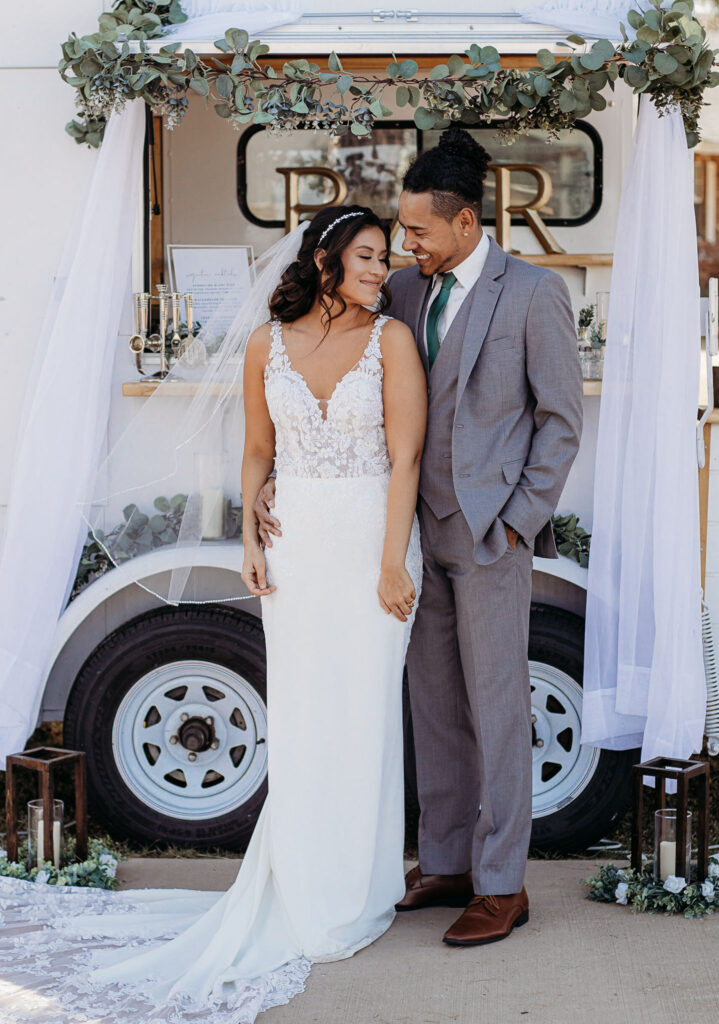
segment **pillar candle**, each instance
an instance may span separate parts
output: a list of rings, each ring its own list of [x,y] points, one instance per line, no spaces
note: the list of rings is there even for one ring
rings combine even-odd
[[[62,826],[60,821],[55,820],[53,823],[53,860],[55,868],[59,869],[61,862],[61,836]],[[38,865],[44,861],[44,821],[41,819],[38,824],[37,835],[37,859]]]
[[[673,841],[660,841],[660,867],[659,874],[662,881],[666,880],[669,876],[675,874],[676,866],[676,843]]]

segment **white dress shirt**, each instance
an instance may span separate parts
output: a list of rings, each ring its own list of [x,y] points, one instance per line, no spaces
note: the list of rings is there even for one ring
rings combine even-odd
[[[468,257],[451,271],[457,279],[450,291],[448,301],[438,321],[438,339],[441,344],[453,320],[467,296],[479,278],[484,267],[490,247],[489,236],[483,231],[480,241]],[[439,293],[442,282],[442,274],[435,274],[430,299],[427,306],[427,315],[434,300]],[[426,316],[425,319],[425,347],[427,343],[426,336]]]

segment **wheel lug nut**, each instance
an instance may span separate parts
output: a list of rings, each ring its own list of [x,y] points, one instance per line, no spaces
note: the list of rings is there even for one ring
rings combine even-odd
[[[536,741],[536,745],[539,749],[540,748],[544,746],[544,741],[540,738],[539,737]]]
[[[193,762],[197,760],[197,754],[191,751],[188,755],[188,761]]]
[[[170,738],[169,742],[174,745],[178,743],[179,742],[178,737],[177,735],[172,735]]]
[[[219,745],[219,741],[218,740],[214,740],[211,744],[211,749],[218,749]]]
[[[186,722],[189,718],[189,714],[187,713],[182,713],[181,716],[181,721]]]

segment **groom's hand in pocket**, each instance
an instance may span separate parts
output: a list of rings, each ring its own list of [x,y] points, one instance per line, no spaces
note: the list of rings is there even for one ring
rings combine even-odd
[[[279,521],[272,515],[270,510],[274,507],[275,493],[275,479],[271,477],[266,482],[258,495],[253,508],[258,524],[258,530],[263,546],[272,547],[271,535],[282,536]]]

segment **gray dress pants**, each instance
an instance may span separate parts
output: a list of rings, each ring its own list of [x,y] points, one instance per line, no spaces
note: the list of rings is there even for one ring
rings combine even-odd
[[[421,498],[419,516],[424,563],[423,585],[408,653],[409,690],[415,742],[420,811],[419,856],[423,874],[457,874],[472,870],[475,894],[517,894],[522,888],[531,827],[532,760],[530,694],[527,652],[531,588],[532,550],[521,540],[494,563],[485,567],[474,562],[472,534],[461,510],[438,520]]]

